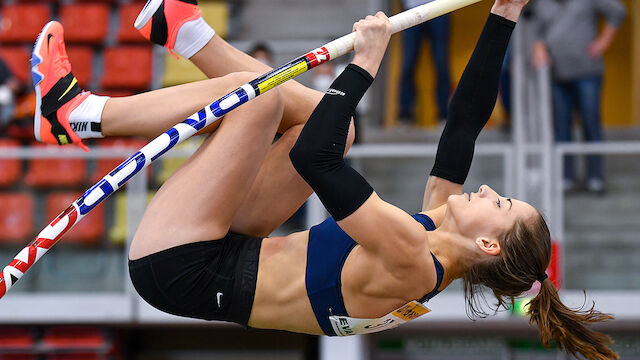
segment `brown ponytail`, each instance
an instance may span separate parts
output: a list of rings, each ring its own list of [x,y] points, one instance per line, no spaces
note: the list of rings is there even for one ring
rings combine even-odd
[[[614,342],[608,335],[592,330],[584,325],[614,319],[611,315],[601,313],[594,309],[595,303],[587,310],[580,309],[576,310],[569,308],[562,303],[555,287],[551,281],[547,279],[541,283],[541,287],[537,296],[528,303],[528,311],[531,317],[529,323],[536,323],[540,332],[543,345],[548,348],[550,339],[554,340],[560,348],[575,356],[579,353],[589,360],[600,360],[619,359],[618,354],[612,351],[608,345]]]
[[[538,212],[532,219],[519,219],[513,227],[500,238],[501,253],[490,260],[472,264],[463,275],[467,312],[472,319],[489,315],[484,309],[487,303],[481,285],[490,288],[497,300],[495,311],[501,307],[508,308],[513,305],[514,299],[530,289],[535,281],[543,274],[549,265],[551,257],[551,242],[550,233],[542,214]],[[558,345],[572,355],[581,354],[589,360],[599,360],[618,359],[618,355],[608,347],[613,341],[609,336],[592,330],[584,325],[612,319],[613,317],[594,310],[594,304],[587,310],[572,310],[562,303],[555,287],[551,281],[541,277],[541,289],[537,296],[530,302],[528,311],[531,316],[530,322],[538,325],[543,345],[548,346],[550,340],[554,340]]]

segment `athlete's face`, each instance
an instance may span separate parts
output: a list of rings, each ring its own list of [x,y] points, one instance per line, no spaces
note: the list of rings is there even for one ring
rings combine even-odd
[[[514,226],[518,219],[529,219],[537,214],[536,209],[525,202],[501,196],[487,185],[481,185],[477,192],[467,193],[460,195],[451,195],[448,199],[448,210],[449,214],[455,222],[459,231],[463,236],[474,239],[483,237],[485,238],[496,239]]]

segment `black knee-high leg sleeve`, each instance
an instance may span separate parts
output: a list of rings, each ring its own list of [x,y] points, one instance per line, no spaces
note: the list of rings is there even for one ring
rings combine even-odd
[[[515,26],[515,22],[491,13],[480,36],[475,49],[467,65],[449,105],[449,116],[439,142],[435,163],[430,174],[459,184],[463,184],[468,174],[472,161],[476,139],[489,118],[494,108],[497,97],[502,66],[507,47],[513,30]]]
[[[351,63],[333,83],[313,112],[304,127],[296,143],[290,152],[291,161],[297,171],[316,193],[326,208],[336,221],[342,220],[357,210],[373,193],[373,189],[359,173],[345,163],[343,156],[345,150],[350,121],[355,111],[357,105],[373,81],[373,77],[365,70]]]

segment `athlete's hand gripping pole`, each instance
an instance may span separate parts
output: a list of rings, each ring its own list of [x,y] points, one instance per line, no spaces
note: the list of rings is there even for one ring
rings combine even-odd
[[[323,63],[344,55],[354,48],[355,33],[351,33],[335,40],[257,78],[215,101],[153,140],[107,175],[75,201],[39,233],[2,271],[0,278],[0,298],[69,230],[93,209],[127,182],[132,177],[176,145],[192,136],[198,131],[217,121],[230,111],[263,93]],[[405,11],[390,18],[394,33],[401,31],[434,18],[480,1],[482,0],[436,0],[427,4]]]

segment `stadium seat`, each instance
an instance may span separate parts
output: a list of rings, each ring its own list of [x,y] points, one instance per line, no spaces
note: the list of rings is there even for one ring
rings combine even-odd
[[[35,344],[34,334],[30,328],[24,327],[3,327],[0,332],[0,353],[4,353],[5,356],[7,352],[21,350],[27,350],[32,348]]]
[[[133,25],[139,13],[144,6],[144,3],[130,3],[121,5],[118,10],[118,18],[119,24],[117,38],[120,43],[147,43],[148,40],[145,39]]]
[[[42,159],[31,159],[28,164],[28,171],[25,177],[25,182],[28,186],[39,187],[53,187],[57,186],[70,187],[82,185],[86,177],[87,169],[86,160],[82,159],[66,159],[44,158]],[[59,151],[60,147],[55,145],[48,145],[37,143],[32,146],[44,149],[54,152]]]
[[[60,2],[60,0],[15,0],[16,3],[49,3],[54,4]]]
[[[102,355],[92,353],[76,353],[72,354],[49,354],[43,359],[48,360],[104,360],[109,358]]]
[[[106,139],[101,139],[98,144],[97,149],[105,148],[109,149],[112,148],[126,148],[130,153],[132,155],[141,148],[147,144],[147,141],[143,140],[123,138],[110,138]],[[90,181],[92,184],[97,182],[103,177],[114,169],[128,157],[121,157],[123,158],[98,159],[94,170],[90,176]]]
[[[30,52],[26,47],[20,46],[2,46],[0,49],[0,56],[4,61],[17,79],[24,84],[31,84],[30,65]]]
[[[178,85],[206,79],[207,78],[193,63],[182,58],[178,60],[173,57],[170,53],[166,52],[164,56],[164,69],[162,77],[162,86],[166,87]]]
[[[78,349],[89,350],[94,349],[97,351],[103,351],[108,344],[104,331],[99,328],[89,327],[73,327],[59,326],[46,328],[42,340],[42,344],[50,349]],[[94,359],[94,357],[90,356],[85,359]]]
[[[149,88],[151,81],[152,52],[150,46],[121,46],[106,49],[103,53],[104,70],[101,82],[101,86],[106,89],[121,89],[144,90]]]
[[[26,193],[0,193],[0,238],[2,242],[16,243],[26,243],[34,234],[34,202],[32,196]]]
[[[86,4],[71,4],[62,6],[60,10],[60,19],[65,28],[65,41],[68,43],[82,43],[101,44],[107,34],[109,21],[109,6],[106,4]]]
[[[17,180],[21,177],[22,173],[22,165],[20,159],[0,159],[0,186],[5,187],[11,186],[15,184]],[[15,140],[9,139],[0,139],[0,151],[3,151],[3,149],[12,148],[17,148],[21,145]]]
[[[69,60],[72,66],[72,71],[78,81],[79,85],[83,88],[87,88],[91,82],[93,59],[93,51],[91,47],[85,46],[69,46],[66,48],[69,58]]]
[[[38,355],[34,354],[6,354],[1,357],[2,360],[37,360],[39,359]]]
[[[99,242],[105,230],[104,211],[104,206],[101,204],[95,208],[66,234],[64,236],[64,243],[91,244]],[[58,215],[67,208],[77,199],[83,194],[76,192],[55,192],[48,195],[46,199],[46,210],[47,222],[51,221]]]
[[[17,4],[15,5],[5,5],[2,9],[2,16],[0,19],[0,41],[3,43],[17,43],[24,42],[33,44],[42,28],[51,18],[51,10],[48,4]]]

